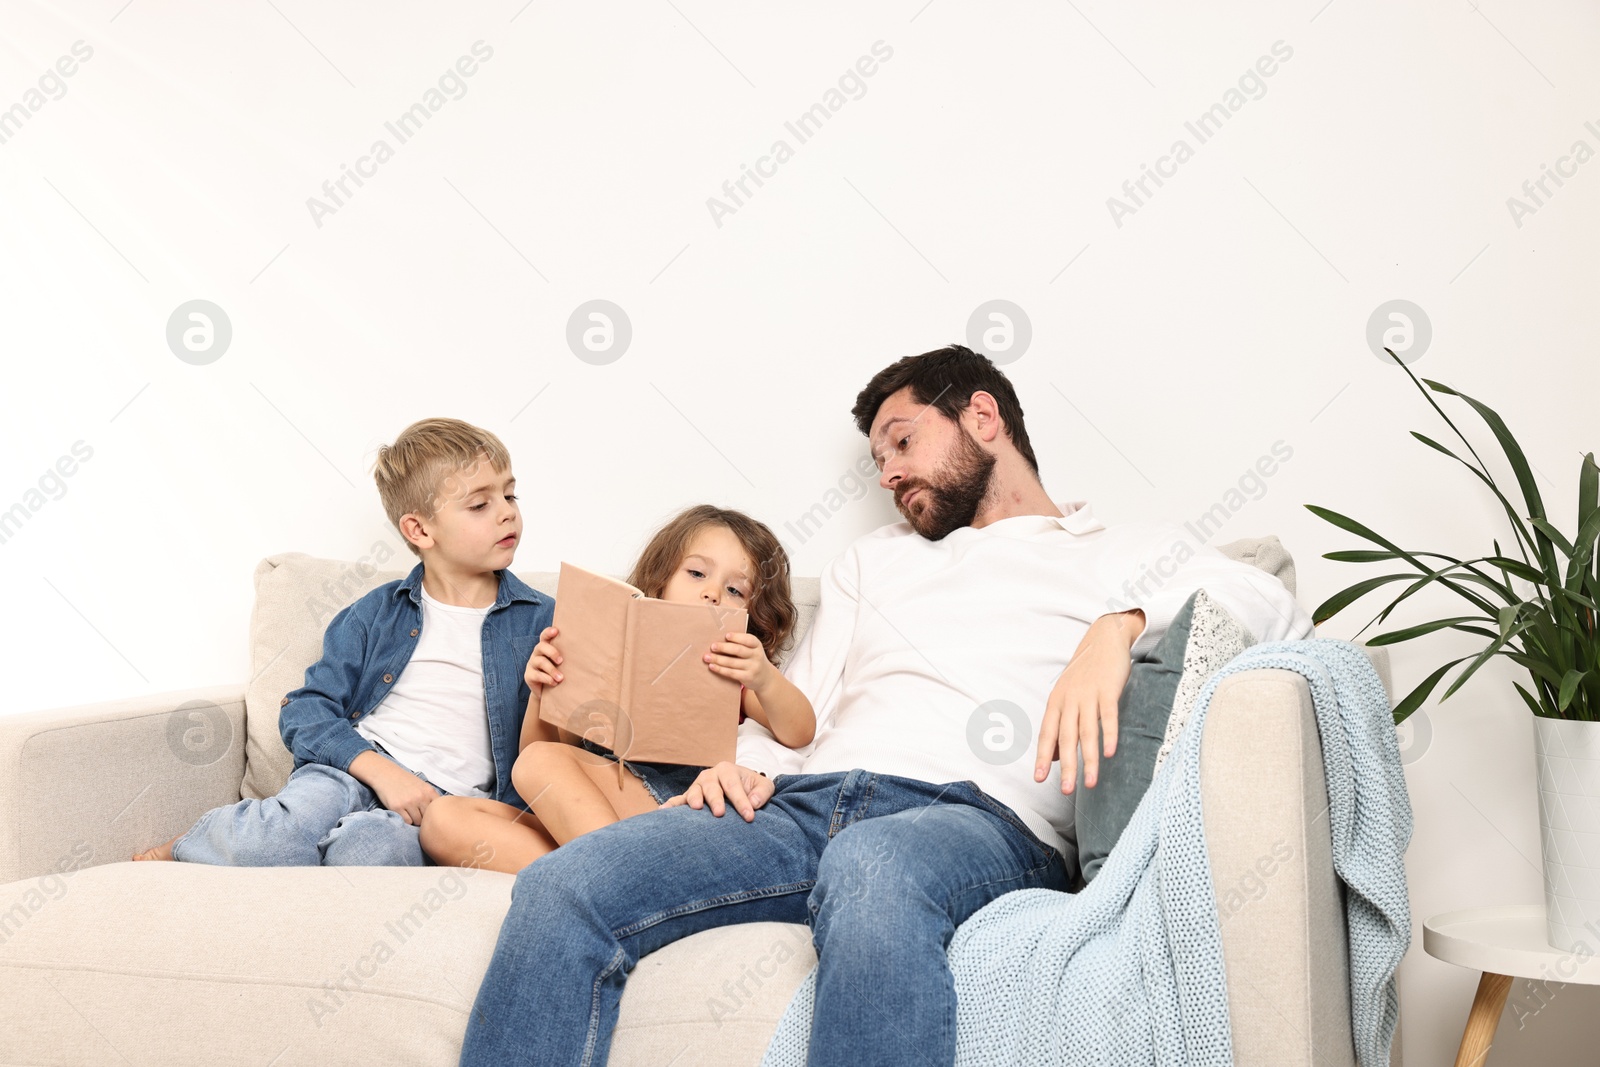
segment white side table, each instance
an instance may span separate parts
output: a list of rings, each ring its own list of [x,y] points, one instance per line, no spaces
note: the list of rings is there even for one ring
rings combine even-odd
[[[1483,972],[1455,1061],[1456,1067],[1481,1067],[1490,1048],[1513,978],[1585,984],[1600,984],[1600,948],[1580,959],[1578,954],[1556,950],[1546,942],[1545,907],[1536,904],[1470,909],[1440,914],[1425,921],[1423,949],[1434,958]]]

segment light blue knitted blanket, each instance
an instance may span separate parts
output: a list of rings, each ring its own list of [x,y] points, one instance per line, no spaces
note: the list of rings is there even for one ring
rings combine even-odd
[[[1324,757],[1334,869],[1346,888],[1353,1038],[1360,1067],[1386,1067],[1399,1009],[1395,971],[1410,942],[1410,917],[1402,857],[1412,832],[1412,817],[1387,695],[1366,654],[1346,640],[1313,639],[1252,646],[1212,676],[1198,695],[1187,726],[1097,877],[1080,895],[1022,889],[993,900],[958,927],[948,951],[957,995],[957,1067],[1040,1067],[1044,1065],[1230,1065],[1233,1059],[1219,920],[1202,825],[1199,742],[1212,693],[1223,678],[1241,671],[1278,667],[1305,675],[1312,694]],[[816,973],[814,969],[796,992],[768,1048],[761,1067],[804,1067],[811,1025]]]

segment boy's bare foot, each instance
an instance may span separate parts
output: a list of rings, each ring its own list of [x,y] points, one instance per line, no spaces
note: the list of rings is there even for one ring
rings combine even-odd
[[[155,860],[168,861],[173,860],[172,847],[181,834],[163,844],[140,852],[131,857],[133,861]]]

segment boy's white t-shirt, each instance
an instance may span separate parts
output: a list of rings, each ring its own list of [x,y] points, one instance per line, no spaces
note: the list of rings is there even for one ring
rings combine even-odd
[[[433,783],[455,795],[489,797],[494,771],[482,669],[482,626],[491,607],[475,608],[439,603],[421,587],[422,621],[416,649],[388,694],[374,711],[355,725],[359,734],[376,743],[407,768],[424,775]]]

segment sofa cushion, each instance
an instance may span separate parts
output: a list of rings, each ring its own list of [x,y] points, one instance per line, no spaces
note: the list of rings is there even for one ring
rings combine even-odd
[[[293,768],[293,759],[283,743],[278,728],[278,712],[283,696],[304,684],[305,670],[322,656],[322,634],[335,614],[370,590],[397,576],[380,570],[366,557],[356,562],[318,559],[297,551],[269,557],[258,563],[254,575],[255,592],[250,625],[250,677],[246,690],[246,766],[240,792],[243,797],[260,799],[278,793]]]
[[[23,920],[0,931],[0,992],[8,1018],[28,1021],[2,1038],[5,1062],[77,1067],[136,1064],[457,1064],[471,1004],[493,951],[514,879],[496,872],[451,868],[227,868],[192,864],[120,862],[6,886],[8,896],[43,901]],[[756,1063],[798,983],[816,960],[804,925],[760,922],[699,933],[642,958],[626,985],[610,1063],[624,1067],[684,1063]]]
[[[1296,594],[1296,571],[1292,558],[1276,536],[1270,535],[1262,537],[1247,538],[1217,546],[1217,550],[1228,558],[1249,564],[1279,579],[1292,596]]]
[[[377,586],[406,577],[414,563],[409,554],[398,560],[406,569],[380,571],[379,566],[393,558],[389,553],[350,561],[320,559],[296,551],[266,557],[255,569],[255,598],[250,625],[251,675],[246,694],[246,766],[240,795],[257,799],[277,794],[293,768],[293,758],[283,744],[277,727],[281,697],[304,684],[305,671],[322,656],[322,633],[335,614]],[[799,612],[791,649],[815,615],[820,586],[818,577],[793,578],[790,591]],[[554,598],[559,571],[514,571],[518,579]]]
[[[1188,638],[1183,651],[1182,670],[1169,713],[1162,716],[1165,732],[1154,763],[1145,779],[1146,785],[1172,750],[1187,723],[1200,691],[1212,675],[1256,642],[1255,634],[1201,588],[1191,598],[1189,604],[1192,610]]]
[[[1079,788],[1074,815],[1081,871],[1085,884],[1094,878],[1150,786],[1152,778],[1179,735],[1206,679],[1256,641],[1253,635],[1202,588],[1189,597],[1154,648],[1135,660],[1118,702],[1118,734],[1116,755],[1103,760],[1095,788]]]

